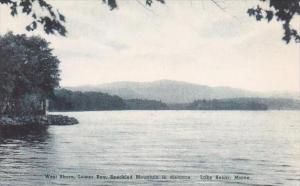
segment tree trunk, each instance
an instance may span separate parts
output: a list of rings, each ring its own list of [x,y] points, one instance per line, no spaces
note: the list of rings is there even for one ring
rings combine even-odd
[[[6,96],[5,99],[4,97],[2,101],[1,99],[0,106],[0,115],[3,115],[4,114],[8,104],[7,100],[8,100]]]
[[[48,100],[47,99],[43,99],[42,104],[42,115],[47,115],[48,105]]]

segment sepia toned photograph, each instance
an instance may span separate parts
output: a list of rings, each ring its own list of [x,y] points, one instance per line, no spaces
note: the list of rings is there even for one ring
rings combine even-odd
[[[300,186],[300,0],[0,0],[0,186],[196,186]]]

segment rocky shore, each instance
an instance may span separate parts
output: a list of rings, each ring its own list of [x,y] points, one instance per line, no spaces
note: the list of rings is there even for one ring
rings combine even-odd
[[[49,115],[45,116],[22,116],[14,117],[4,116],[0,117],[0,127],[3,126],[16,126],[35,125],[41,125],[45,126],[54,125],[71,125],[78,124],[78,120],[72,117],[65,116],[59,115]]]
[[[78,120],[72,117],[65,116],[59,115],[48,115],[46,116],[24,116],[14,117],[4,116],[0,117],[0,139],[4,137],[4,138],[8,137],[25,136],[29,134],[40,134],[46,131],[49,125],[71,125],[78,124]]]

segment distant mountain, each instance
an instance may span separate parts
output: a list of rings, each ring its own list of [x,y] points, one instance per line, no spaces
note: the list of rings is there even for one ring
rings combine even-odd
[[[298,92],[299,93],[295,92],[268,92],[270,93],[265,93],[265,95],[261,97],[281,98],[286,98],[291,99],[300,100],[300,93]]]
[[[185,82],[166,80],[159,80],[161,81],[147,82],[117,82],[92,86],[66,87],[65,88],[75,91],[99,91],[113,95],[117,95],[124,99],[144,99],[161,101],[167,103],[189,103],[195,100],[206,99],[222,99],[227,98],[246,97],[258,97],[262,95],[259,93],[234,88],[226,87],[212,87],[189,83]]]

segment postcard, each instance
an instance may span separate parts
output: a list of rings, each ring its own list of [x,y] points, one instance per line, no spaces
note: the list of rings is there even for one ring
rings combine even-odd
[[[294,0],[84,0],[0,0],[0,186],[36,186],[45,185],[88,186],[111,185],[150,186],[187,185],[191,186],[254,185],[283,185],[300,186],[300,32],[300,0]]]

